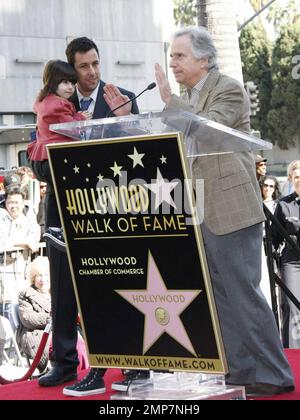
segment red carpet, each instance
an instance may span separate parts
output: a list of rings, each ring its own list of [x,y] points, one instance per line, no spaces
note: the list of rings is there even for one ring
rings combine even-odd
[[[290,364],[294,375],[295,383],[295,391],[290,393],[280,395],[267,398],[255,398],[255,400],[300,400],[300,350],[298,349],[294,350],[288,349],[289,350],[285,350],[285,352]]]
[[[111,383],[123,377],[119,369],[110,369],[106,372],[105,381],[108,392],[92,396],[79,398],[67,397],[62,394],[62,389],[67,384],[51,388],[43,388],[39,386],[36,380],[21,383],[17,383],[3,386],[0,386],[0,400],[79,400],[109,400],[111,393]],[[256,398],[254,399],[267,400],[300,400],[300,350],[287,350],[286,353],[294,373],[296,387],[294,392],[270,398]],[[86,371],[82,371],[80,374],[80,378],[85,375]]]
[[[39,386],[37,380],[34,380],[26,382],[17,383],[1,386],[0,384],[0,400],[75,400],[79,399],[82,400],[109,400],[111,393],[111,383],[121,379],[123,377],[120,369],[108,369],[105,375],[105,381],[108,392],[104,394],[99,394],[92,396],[76,398],[63,395],[62,391],[65,386],[74,382],[66,383],[60,386],[43,388]],[[80,372],[79,376],[80,380],[88,371],[88,370]]]

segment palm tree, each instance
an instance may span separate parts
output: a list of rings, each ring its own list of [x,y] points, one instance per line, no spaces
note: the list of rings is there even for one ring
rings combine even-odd
[[[197,0],[198,14],[198,21],[200,25],[203,21],[207,23],[207,28],[211,34],[217,47],[221,71],[237,79],[242,82],[243,80],[240,54],[237,29],[236,14],[234,3],[227,0],[211,0],[207,1],[203,0]]]

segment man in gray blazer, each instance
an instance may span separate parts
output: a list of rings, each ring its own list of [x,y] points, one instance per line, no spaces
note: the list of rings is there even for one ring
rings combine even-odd
[[[194,179],[204,179],[204,221],[201,226],[223,338],[229,370],[226,382],[235,385],[245,385],[247,395],[271,395],[294,391],[294,380],[288,363],[283,352],[274,317],[259,287],[261,276],[261,260],[262,224],[264,220],[258,183],[256,179],[254,158],[251,153],[237,153],[235,154],[215,155],[196,158],[192,165],[192,175]],[[161,66],[156,64],[155,69],[156,77],[161,97],[167,109],[183,109],[238,130],[246,132],[250,131],[249,102],[246,92],[236,80],[222,74],[218,70],[215,45],[206,29],[189,27],[176,32],[171,47],[171,59],[170,64],[177,82],[187,88],[181,97],[172,94],[170,86]]]

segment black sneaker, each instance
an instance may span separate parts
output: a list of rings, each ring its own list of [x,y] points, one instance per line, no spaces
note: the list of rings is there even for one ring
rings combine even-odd
[[[135,371],[129,371],[126,376],[127,377],[123,381],[113,382],[111,386],[111,389],[116,391],[127,392],[130,386],[132,385],[137,386],[139,385],[143,385],[149,380],[150,376],[150,372],[148,371],[139,371],[133,370]]]
[[[103,374],[102,369],[92,368],[88,374],[81,381],[69,386],[64,387],[63,392],[64,395],[78,397],[87,396],[97,394],[105,393],[106,389],[105,384],[103,378]]]

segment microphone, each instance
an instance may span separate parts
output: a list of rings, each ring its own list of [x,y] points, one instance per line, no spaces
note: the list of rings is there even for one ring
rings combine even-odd
[[[137,95],[127,101],[126,102],[111,110],[110,111],[106,116],[106,117],[110,117],[114,112],[115,111],[119,109],[129,103],[136,99],[144,93],[145,91],[150,90],[151,90],[156,87],[156,83],[154,82],[153,82],[147,86],[144,90]]]

